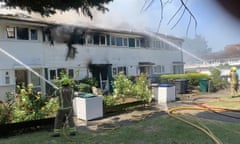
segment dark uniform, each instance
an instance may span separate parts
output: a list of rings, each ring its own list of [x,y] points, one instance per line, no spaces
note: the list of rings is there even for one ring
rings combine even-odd
[[[57,95],[59,99],[59,108],[56,115],[54,127],[54,136],[59,136],[61,131],[64,126],[64,125],[68,124],[69,128],[70,135],[75,135],[76,129],[74,124],[73,115],[72,101],[73,97],[73,90],[70,86],[66,85],[68,86],[63,86],[58,90],[56,91],[55,95]],[[67,122],[69,123],[66,123]]]

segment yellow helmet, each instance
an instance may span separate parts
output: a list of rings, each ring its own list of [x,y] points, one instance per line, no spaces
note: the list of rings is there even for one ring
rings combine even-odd
[[[237,67],[233,66],[235,67],[231,67],[231,71],[236,72],[237,71]]]

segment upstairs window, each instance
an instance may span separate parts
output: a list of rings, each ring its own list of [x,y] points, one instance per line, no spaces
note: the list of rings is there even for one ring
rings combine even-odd
[[[36,29],[31,29],[30,32],[31,36],[31,40],[37,40],[38,38],[38,34]]]
[[[22,40],[29,40],[29,35],[28,28],[23,28],[17,27],[17,39]]]
[[[101,35],[100,37],[100,41],[101,45],[106,45],[106,39],[105,35]]]
[[[93,36],[94,44],[95,45],[99,45],[99,36],[100,35],[96,34]]]
[[[128,45],[128,39],[127,38],[123,38],[123,45],[127,47]]]
[[[129,47],[135,47],[135,39],[134,38],[130,38],[128,39],[129,43]]]
[[[116,45],[116,38],[113,36],[111,36],[111,45]]]
[[[122,38],[121,37],[117,37],[116,40],[116,45],[118,46],[122,46],[123,45],[122,42]]]
[[[6,28],[7,34],[7,38],[13,38],[14,40],[15,36],[15,28],[13,27],[8,27]]]

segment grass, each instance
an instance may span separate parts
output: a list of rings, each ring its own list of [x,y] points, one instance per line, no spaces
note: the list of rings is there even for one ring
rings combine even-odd
[[[214,100],[211,101],[205,104],[205,105],[213,107],[224,108],[238,110],[240,110],[240,97],[233,97],[233,98],[230,96],[222,96],[224,97],[220,97],[220,99]]]
[[[49,131],[42,131],[5,138],[0,139],[0,144],[196,144],[209,144],[213,143],[208,137],[201,132],[189,126],[166,115],[142,121],[133,125],[122,127],[118,129],[111,131],[101,133],[97,133],[83,132],[79,128],[79,134],[73,137],[71,137],[73,141],[71,141],[67,138],[62,136],[63,137],[54,138],[50,136],[53,133]],[[201,119],[201,122],[209,128],[215,135],[219,137],[224,144],[238,144],[239,142],[240,127],[239,124],[228,123],[217,121],[209,120],[205,120]]]

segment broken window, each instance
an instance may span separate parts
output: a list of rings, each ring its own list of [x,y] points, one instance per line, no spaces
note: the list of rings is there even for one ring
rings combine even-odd
[[[15,27],[8,27],[6,28],[7,34],[7,38],[15,38]]]

